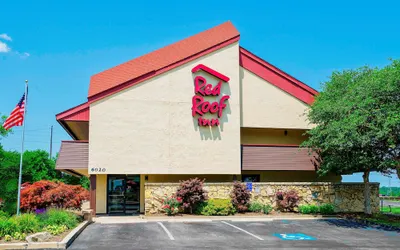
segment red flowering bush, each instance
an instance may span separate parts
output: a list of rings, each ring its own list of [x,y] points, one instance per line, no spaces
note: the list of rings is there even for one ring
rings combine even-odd
[[[231,201],[234,206],[238,212],[242,212],[242,213],[247,211],[249,206],[251,195],[249,189],[248,191],[245,185],[239,182],[235,182],[233,186],[233,189],[231,193]]]
[[[21,195],[21,210],[26,211],[33,211],[50,207],[63,208],[69,208],[80,209],[83,201],[89,199],[89,192],[85,189],[79,185],[68,185],[61,182],[53,182],[45,180],[41,180],[32,184],[28,183],[24,183],[22,186]]]
[[[173,215],[177,214],[179,211],[179,207],[180,207],[182,203],[182,199],[179,197],[175,197],[177,196],[173,195],[169,197],[167,195],[162,201],[163,205],[162,208],[166,214],[170,216]]]
[[[207,191],[203,189],[204,180],[200,180],[199,178],[194,178],[184,181],[180,181],[180,185],[177,191],[176,196],[182,200],[183,206],[183,207],[187,212],[192,213],[198,205],[207,200]]]
[[[295,190],[291,190],[287,192],[284,192],[280,191],[275,194],[278,208],[279,209],[282,211],[289,211],[293,212],[295,207],[297,207],[299,202],[299,200],[300,198]]]

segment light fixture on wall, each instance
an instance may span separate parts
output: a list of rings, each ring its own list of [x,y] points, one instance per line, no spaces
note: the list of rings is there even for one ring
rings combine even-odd
[[[284,135],[287,136],[288,132],[287,130],[284,130]]]
[[[146,174],[145,178],[145,181],[148,181],[148,176]]]

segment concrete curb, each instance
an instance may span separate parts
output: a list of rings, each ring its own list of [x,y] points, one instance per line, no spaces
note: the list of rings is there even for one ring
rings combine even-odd
[[[91,221],[84,221],[69,233],[62,241],[58,243],[59,247],[65,247],[60,249],[65,249],[69,247],[72,243],[80,234],[90,223],[91,225]]]
[[[182,218],[172,217],[161,217],[147,218],[143,217],[135,218],[124,217],[123,219],[119,218],[112,217],[100,218],[95,218],[95,222],[101,224],[131,224],[153,222],[168,222],[172,223],[193,222],[201,222],[224,221],[240,221],[244,222],[249,221],[264,221],[287,220],[307,220],[340,219],[339,217],[333,216],[300,216],[284,216],[276,217],[256,216],[245,217],[225,216],[214,216],[194,217]]]
[[[0,244],[0,249],[27,249],[28,245],[28,243],[3,243],[5,244]]]
[[[79,235],[91,222],[89,221],[85,221],[80,224],[74,229],[60,242],[43,242],[21,243],[10,243],[0,244],[0,249],[66,249]]]

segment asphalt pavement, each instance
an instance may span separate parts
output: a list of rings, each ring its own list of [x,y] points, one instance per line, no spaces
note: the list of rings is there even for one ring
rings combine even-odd
[[[377,227],[371,227],[340,219],[320,219],[318,220],[285,220],[240,222],[236,221],[186,222],[152,222],[117,224],[107,224],[95,223],[88,226],[68,249],[94,249],[98,250],[107,249],[198,249],[247,249],[304,248],[321,249],[325,248],[346,249],[362,248],[367,249],[397,249],[400,245],[400,232],[387,230]]]

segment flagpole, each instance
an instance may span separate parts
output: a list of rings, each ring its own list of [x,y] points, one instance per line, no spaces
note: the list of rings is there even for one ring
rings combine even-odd
[[[20,213],[20,201],[21,195],[22,175],[22,166],[23,162],[24,144],[25,130],[26,116],[27,104],[28,84],[28,80],[25,80],[25,86],[24,105],[24,116],[23,121],[22,140],[21,151],[20,160],[19,177],[18,182],[18,186],[17,211],[17,215],[21,214]]]

